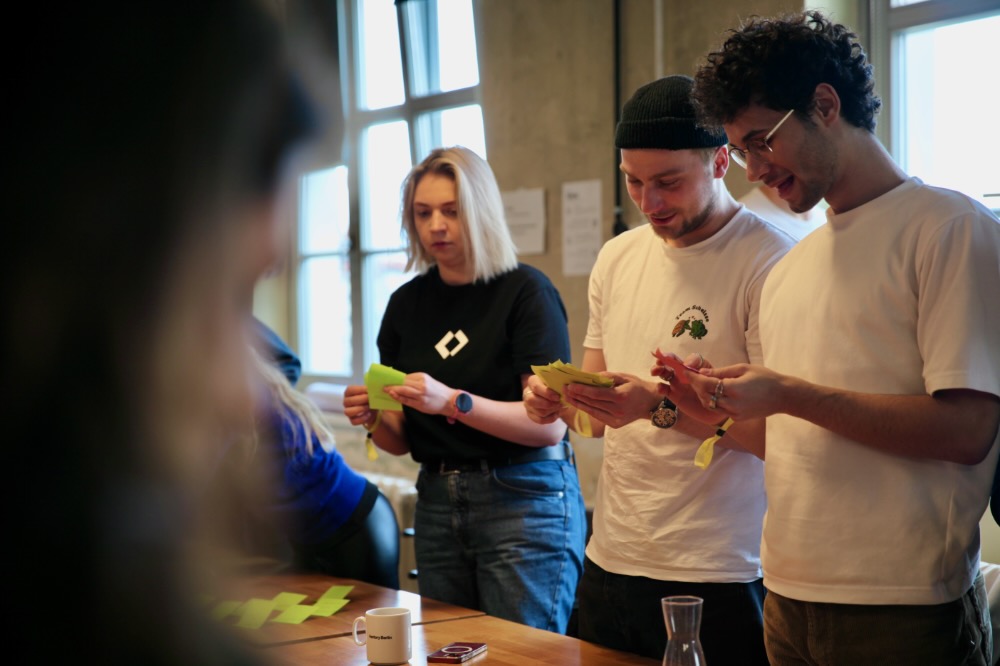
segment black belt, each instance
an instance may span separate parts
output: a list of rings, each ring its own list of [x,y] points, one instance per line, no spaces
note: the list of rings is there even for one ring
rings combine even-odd
[[[564,440],[556,445],[536,448],[530,450],[523,453],[505,458],[486,458],[466,460],[442,459],[427,460],[422,463],[422,469],[428,472],[442,475],[478,471],[488,471],[495,468],[512,465],[546,461],[553,461],[574,460],[573,451],[569,442]]]

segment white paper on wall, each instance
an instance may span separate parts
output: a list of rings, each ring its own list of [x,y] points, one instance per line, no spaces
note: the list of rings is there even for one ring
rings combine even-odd
[[[545,254],[545,215],[544,188],[531,188],[502,193],[506,219],[513,240],[517,248],[519,255],[528,255]]]
[[[570,182],[564,183],[562,188],[563,276],[588,276],[594,264],[601,245],[601,180],[594,180]]]

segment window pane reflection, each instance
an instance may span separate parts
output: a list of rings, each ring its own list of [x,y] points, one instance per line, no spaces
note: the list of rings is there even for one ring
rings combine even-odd
[[[399,212],[401,184],[412,166],[408,128],[405,120],[371,126],[365,133],[363,157],[363,174],[361,222],[361,242],[363,250],[397,249],[402,247]]]
[[[404,92],[397,17],[393,0],[362,0],[359,7],[360,41],[360,74],[357,86],[359,104],[368,109],[376,109],[399,105],[404,102]]]
[[[366,258],[363,276],[366,291],[364,308],[365,316],[364,328],[372,333],[365,340],[365,369],[370,363],[379,361],[379,357],[376,340],[384,312],[391,294],[400,286],[413,277],[414,273],[403,273],[406,262],[406,252],[376,253]]]
[[[402,4],[407,30],[407,37],[411,44],[411,88],[414,95],[421,96],[467,88],[479,84],[479,76],[472,0],[424,0],[417,2],[407,2]]]
[[[339,166],[310,173],[302,178],[300,189],[299,215],[301,251],[306,254],[337,252],[346,252],[349,248],[349,198],[347,180],[347,167]]]
[[[350,261],[346,256],[307,258],[302,265],[300,278],[301,352],[305,373],[351,377],[353,359]]]
[[[1000,15],[941,27],[917,29],[901,33],[899,44],[904,71],[902,77],[902,108],[906,113],[900,115],[901,159],[904,170],[929,184],[958,190],[993,208],[1000,207],[999,198],[984,196],[1000,192],[1000,180],[997,176],[996,157],[1000,145],[994,141],[994,149],[988,149],[981,142],[965,140],[962,128],[991,127],[995,124],[996,109],[1000,107],[1000,79],[983,75],[983,67],[995,60],[996,38],[1000,33]]]
[[[476,104],[427,113],[418,117],[416,123],[416,131],[419,138],[417,146],[421,155],[425,155],[434,148],[461,145],[473,150],[482,158],[487,159],[482,111],[480,105]]]

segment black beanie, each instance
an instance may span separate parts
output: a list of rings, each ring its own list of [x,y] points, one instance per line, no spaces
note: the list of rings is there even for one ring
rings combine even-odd
[[[641,86],[624,105],[619,123],[616,128],[615,147],[619,149],[662,149],[677,150],[724,146],[728,140],[723,127],[702,128],[697,122],[694,108],[690,100],[693,78],[682,75],[671,75]]]

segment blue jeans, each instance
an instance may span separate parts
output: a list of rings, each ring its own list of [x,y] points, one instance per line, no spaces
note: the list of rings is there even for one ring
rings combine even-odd
[[[586,521],[576,467],[569,461],[544,461],[444,474],[422,469],[417,480],[418,498],[415,513],[415,550],[420,595],[484,612],[493,616],[564,634],[574,602],[576,588],[582,569]]]
[[[587,558],[579,592],[579,634],[581,639],[615,649],[631,652],[659,660],[663,658],[667,639],[661,601],[663,597],[677,595],[693,595],[704,599],[700,636],[706,663],[710,665],[766,666],[768,662],[764,647],[763,602],[766,593],[761,580],[745,583],[699,583],[666,581],[607,572]]]

